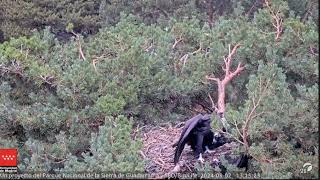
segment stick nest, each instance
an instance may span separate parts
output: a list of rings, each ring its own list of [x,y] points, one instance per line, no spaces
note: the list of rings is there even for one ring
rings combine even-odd
[[[184,149],[180,157],[180,160],[176,167],[175,166],[173,161],[176,147],[171,146],[178,141],[182,131],[183,127],[183,123],[180,123],[175,126],[167,125],[167,127],[152,127],[147,129],[149,130],[144,130],[143,137],[143,151],[142,149],[141,154],[146,161],[146,165],[145,170],[151,178],[165,178],[172,173],[195,173],[195,164],[197,163],[197,159],[195,159],[194,154],[190,146],[186,144]],[[238,145],[234,142],[228,143],[215,149],[213,153],[204,153],[203,156],[204,160],[210,164],[214,163],[219,157],[219,156],[230,152],[233,148]]]

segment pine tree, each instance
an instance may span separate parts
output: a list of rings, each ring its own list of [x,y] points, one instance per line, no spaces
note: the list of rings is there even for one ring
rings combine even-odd
[[[90,153],[83,154],[83,160],[81,161],[77,160],[77,158],[73,156],[69,156],[67,162],[66,160],[64,169],[59,170],[59,172],[95,172],[99,173],[103,172],[114,173],[142,172],[144,171],[144,162],[141,158],[139,154],[139,150],[142,144],[141,140],[137,139],[133,140],[131,137],[132,123],[132,119],[128,119],[123,116],[119,116],[116,118],[106,117],[105,125],[99,127],[99,131],[98,134],[92,134],[90,146]]]

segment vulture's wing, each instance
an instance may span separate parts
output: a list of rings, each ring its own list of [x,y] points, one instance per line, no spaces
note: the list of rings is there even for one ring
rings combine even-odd
[[[177,146],[183,137],[183,136],[192,122],[194,122],[196,119],[197,121],[200,120],[203,116],[201,114],[197,114],[199,115],[195,116],[192,118],[186,121],[184,127],[181,132],[181,135],[178,141],[174,144],[171,146],[173,147]]]
[[[184,127],[181,133],[179,141],[177,142],[177,146],[175,152],[174,160],[174,164],[176,164],[179,160],[181,154],[183,150],[185,145],[189,138],[188,138],[190,133],[197,124],[202,118],[203,116],[200,114],[190,119],[186,122]]]

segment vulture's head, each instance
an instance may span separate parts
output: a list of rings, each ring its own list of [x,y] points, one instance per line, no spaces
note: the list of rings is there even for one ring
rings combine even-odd
[[[225,143],[229,143],[228,139],[221,133],[219,132],[215,132],[214,134],[212,143],[214,146],[216,148],[225,144]]]

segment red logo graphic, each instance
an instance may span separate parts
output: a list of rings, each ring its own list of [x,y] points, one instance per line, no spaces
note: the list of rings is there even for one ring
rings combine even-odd
[[[7,166],[17,166],[17,149],[0,149],[0,167]]]

